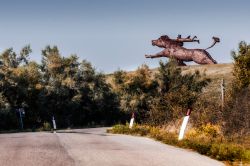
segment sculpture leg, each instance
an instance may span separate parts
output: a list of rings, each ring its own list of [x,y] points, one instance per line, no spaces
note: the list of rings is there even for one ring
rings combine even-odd
[[[155,58],[164,57],[162,55],[145,55],[146,58]]]
[[[165,52],[163,51],[161,52],[160,52],[154,55],[145,55],[146,58],[153,58],[166,57]]]
[[[177,59],[178,66],[186,66],[186,64],[181,60]]]
[[[193,61],[197,63],[202,65],[205,64],[217,64],[217,62],[213,59],[209,53],[204,50],[196,50],[192,52],[193,56],[192,54]]]

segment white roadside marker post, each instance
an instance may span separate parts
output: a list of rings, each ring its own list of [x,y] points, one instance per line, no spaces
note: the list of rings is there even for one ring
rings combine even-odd
[[[132,115],[129,126],[130,130],[133,126],[135,116],[133,111]]]
[[[53,130],[54,128],[53,132],[56,133],[56,124],[54,116],[52,118],[53,126]]]
[[[191,109],[188,109],[187,113],[183,120],[183,122],[181,126],[179,135],[178,140],[182,140],[184,137],[185,130],[189,119],[189,117],[191,113]]]

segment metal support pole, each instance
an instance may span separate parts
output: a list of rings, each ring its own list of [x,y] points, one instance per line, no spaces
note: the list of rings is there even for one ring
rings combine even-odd
[[[221,102],[222,112],[224,109],[224,89],[225,91],[224,83],[224,79],[222,79],[221,84]]]
[[[21,110],[19,107],[18,112],[19,110],[20,121],[21,129],[23,129],[23,123]]]

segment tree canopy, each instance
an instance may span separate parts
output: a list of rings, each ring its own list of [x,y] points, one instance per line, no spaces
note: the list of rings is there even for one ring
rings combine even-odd
[[[30,47],[26,45],[20,52],[20,54],[15,53],[12,48],[5,51],[0,55],[0,60],[1,64],[0,69],[0,100],[0,118],[6,120],[1,124],[1,129],[18,128],[18,113],[15,111],[19,108],[25,108],[25,114],[24,123],[26,128],[36,128],[41,126],[46,122],[51,122],[52,116],[55,116],[58,127],[67,127],[97,124],[111,124],[118,120],[120,115],[118,107],[118,103],[116,95],[112,91],[111,86],[105,81],[105,75],[97,71],[92,67],[91,63],[85,60],[79,63],[77,55],[71,55],[67,57],[63,57],[56,46],[47,46],[42,51],[42,60],[41,64],[35,63],[37,62],[28,61],[28,57],[31,51]],[[14,122],[10,123],[11,119]]]

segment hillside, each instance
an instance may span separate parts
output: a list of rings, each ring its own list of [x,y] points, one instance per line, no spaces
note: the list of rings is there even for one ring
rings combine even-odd
[[[215,65],[193,65],[185,66],[181,67],[182,71],[183,74],[192,73],[196,72],[194,71],[199,71],[204,77],[209,78],[211,79],[211,83],[204,89],[203,94],[202,92],[203,97],[209,97],[210,100],[217,101],[220,99],[221,95],[221,85],[222,79],[224,79],[225,87],[225,91],[227,91],[227,89],[228,85],[232,82],[233,74],[232,76],[233,64],[217,64]],[[107,75],[107,82],[111,83],[112,85],[112,74],[108,74],[110,75]],[[152,69],[152,72],[155,73],[157,72],[157,69]],[[133,73],[133,71],[129,71],[129,73]]]
[[[209,78],[211,79],[211,83],[205,88],[202,94],[203,96],[201,97],[206,97],[210,100],[212,101],[216,101],[220,100],[221,96],[221,87],[222,79],[224,79],[225,87],[225,93],[227,93],[228,89],[228,85],[231,84],[233,77],[232,73],[233,69],[233,64],[218,64],[214,65],[195,65],[182,67],[182,73],[184,74],[188,73],[192,73],[196,71],[197,70],[202,74],[204,74],[204,77]]]
[[[196,70],[200,71],[200,72],[205,74],[210,78],[220,78],[231,79],[232,77],[233,64],[218,64],[214,65],[196,65],[186,66],[182,67],[183,74],[184,73],[195,72]]]

